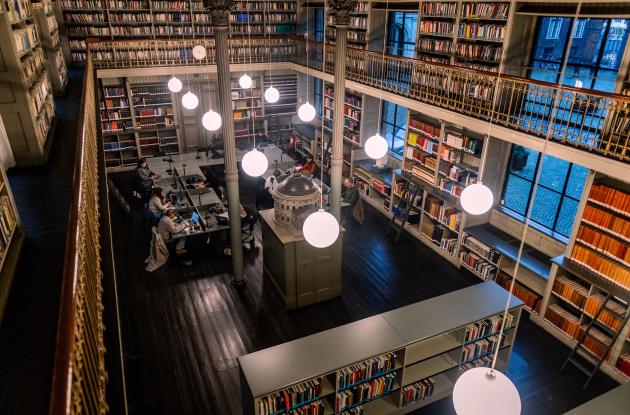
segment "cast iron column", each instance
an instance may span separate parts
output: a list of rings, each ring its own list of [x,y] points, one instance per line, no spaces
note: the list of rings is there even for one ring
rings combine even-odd
[[[335,33],[334,79],[333,133],[331,163],[331,196],[330,201],[331,209],[331,213],[340,221],[343,155],[344,129],[345,76],[346,64],[347,34],[351,12],[355,10],[357,0],[329,0],[328,4],[335,17],[336,35]]]
[[[228,45],[228,20],[230,11],[234,9],[235,3],[231,0],[204,0],[204,6],[209,10],[214,28],[218,85],[218,99],[222,120],[222,130],[224,142],[224,157],[229,220],[233,270],[232,283],[236,285],[244,285],[247,281],[244,275],[243,254],[241,235],[240,205],[234,127],[232,108],[230,67]]]

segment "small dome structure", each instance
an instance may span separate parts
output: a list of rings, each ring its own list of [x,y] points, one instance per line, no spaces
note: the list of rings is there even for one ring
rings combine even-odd
[[[273,193],[274,203],[274,220],[277,224],[301,230],[304,221],[308,215],[315,210],[320,198],[320,190],[312,181],[312,179],[298,173],[288,177],[278,184]]]

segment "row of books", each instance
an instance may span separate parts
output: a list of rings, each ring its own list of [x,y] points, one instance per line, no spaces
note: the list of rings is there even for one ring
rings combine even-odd
[[[480,367],[491,367],[492,363],[492,357],[488,356],[482,356],[482,357],[469,362],[466,362],[460,365],[461,370],[464,371],[475,368]]]
[[[131,120],[117,120],[115,121],[102,122],[101,125],[102,131],[105,133],[114,133],[126,131],[135,129]]]
[[[137,128],[142,129],[146,129],[167,128],[174,127],[174,121],[167,116],[159,121],[154,121],[156,120],[152,118],[148,119],[140,119]]]
[[[481,153],[483,146],[483,140],[471,137],[467,135],[459,135],[448,133],[445,136],[444,143],[448,145],[457,149],[461,149],[465,152],[472,155],[479,156]]]
[[[109,21],[113,23],[119,22],[124,23],[130,22],[139,23],[144,23],[151,24],[151,14],[127,13],[109,13]]]
[[[481,278],[485,280],[489,280],[493,279],[496,275],[497,267],[488,262],[483,258],[475,253],[471,251],[463,250],[459,252],[459,261],[465,264],[469,267],[473,269]]]
[[[552,290],[560,296],[573,304],[579,308],[582,309],[588,297],[589,289],[580,284],[579,283],[564,276],[558,276],[555,280]]]
[[[498,66],[494,65],[494,66],[486,64],[477,63],[473,62],[464,61],[460,62],[457,62],[457,65],[463,67],[481,71],[492,72],[497,72],[498,70]],[[484,99],[487,99],[487,96],[485,96]]]
[[[43,110],[39,114],[36,119],[36,132],[38,141],[43,148],[46,143],[53,119],[55,115],[55,107],[54,100],[52,95],[48,95],[43,106]]]
[[[462,236],[462,243],[468,247],[473,250],[478,254],[483,256],[483,258],[497,265],[501,257],[501,253],[493,248],[492,248],[481,241],[465,232],[464,232]]]
[[[296,409],[289,411],[288,415],[325,415],[325,405],[323,400],[319,400],[306,405],[302,406]]]
[[[105,98],[113,98],[122,97],[126,96],[126,91],[124,87],[122,86],[111,86],[107,87],[103,87],[103,90]]]
[[[464,17],[479,18],[502,19],[508,19],[509,3],[486,3],[470,2],[462,4],[461,16]]]
[[[618,369],[629,377],[630,377],[630,353],[624,353],[620,355],[616,364],[617,369]]]
[[[496,352],[501,347],[498,347],[499,341],[499,335],[495,335],[490,337],[482,339],[473,343],[464,345],[462,349],[461,359],[461,363],[469,362],[483,356]],[[506,345],[506,336],[502,335],[501,338],[501,345]]]
[[[101,121],[118,120],[122,119],[131,118],[130,110],[126,109],[128,110],[105,111],[101,111]]]
[[[421,233],[423,234],[437,245],[441,247],[443,240],[448,239],[452,239],[450,237],[451,233],[447,228],[441,225],[433,223],[429,221],[423,221],[421,225]]]
[[[577,241],[584,244],[597,251],[616,258],[627,264],[630,263],[630,249],[628,249],[628,243],[620,241],[619,240],[590,227],[582,226],[578,230]]]
[[[469,44],[457,44],[457,52],[458,56],[465,58],[472,59],[484,60],[494,62],[499,62],[501,58],[503,49],[499,47],[489,45]]]
[[[550,304],[547,308],[545,316],[549,322],[550,322],[570,337],[577,340],[582,331],[578,317],[563,308],[558,304]]]
[[[434,218],[438,219],[441,223],[453,230],[457,230],[461,220],[461,213],[453,207],[446,205],[443,201],[436,197],[430,195],[425,199],[424,211]]]
[[[136,107],[161,106],[160,105],[172,106],[172,102],[170,96],[159,96],[152,97],[148,97],[140,96],[142,97],[133,96],[133,105]]]
[[[614,301],[608,301],[607,306],[611,311],[606,309],[602,309],[598,317],[598,321],[615,331],[621,329],[622,319],[626,311],[626,307]],[[601,293],[597,293],[590,296],[587,300],[584,307],[584,312],[590,316],[595,316],[605,301],[605,296]]]
[[[253,110],[244,110],[234,111],[233,116],[234,120],[248,120],[252,118],[261,118],[263,117],[263,113],[262,109],[255,109]]]
[[[437,187],[442,191],[450,194],[456,197],[460,197],[460,196],[463,191],[464,187],[458,183],[452,181],[444,178],[439,178],[438,180]]]
[[[337,384],[338,390],[344,389],[350,386],[374,377],[380,374],[389,372],[393,370],[395,366],[396,353],[387,353],[387,354],[370,359],[365,361],[340,370],[337,373]]]
[[[625,238],[630,239],[630,221],[617,216],[591,205],[586,204],[582,217],[582,221],[591,224],[597,225]]]
[[[593,184],[590,191],[589,198],[590,198],[616,210],[620,211],[630,216],[630,194],[624,192],[605,185]]]
[[[131,140],[125,140],[127,141],[113,142],[103,143],[104,151],[107,152],[115,152],[129,150],[135,150],[135,141]]]
[[[43,65],[45,60],[42,48],[34,48],[32,55],[31,53],[27,58],[22,60],[22,70],[26,79],[30,79],[39,72]]]
[[[421,7],[421,12],[422,16],[428,17],[432,16],[445,17],[455,17],[457,10],[457,3],[455,2],[446,3],[432,2],[422,2]]]
[[[599,329],[592,327],[589,331],[588,335],[584,338],[583,343],[584,347],[591,351],[595,355],[599,357],[603,357],[606,352],[607,345],[611,339],[601,331]]]
[[[174,115],[173,110],[171,107],[164,108],[160,107],[155,108],[148,108],[142,109],[138,112],[138,116],[142,118],[145,117],[158,117],[162,116],[167,117]]]
[[[503,39],[506,33],[506,27],[501,25],[476,23],[461,23],[459,27],[458,36],[467,39],[482,39],[495,40],[499,41]]]
[[[513,294],[527,305],[532,310],[539,314],[542,303],[542,297],[532,290],[526,287],[519,282],[515,281],[513,290]],[[512,281],[512,277],[500,271],[496,279],[497,283],[507,290],[509,290]]]
[[[428,38],[424,38],[419,40],[418,45],[418,49],[422,51],[439,53],[450,54],[452,50],[452,41],[448,40],[440,40]]]
[[[278,392],[273,393],[260,398],[259,403],[259,415],[270,415],[282,411],[288,411],[300,405],[316,399],[320,396],[322,389],[322,378],[316,378],[290,387]]]
[[[140,148],[141,147],[159,146],[159,141],[157,137],[147,137],[149,138],[145,138],[139,139]]]
[[[106,15],[102,13],[78,13],[76,14],[65,14],[64,18],[66,21],[66,23],[106,23]]]
[[[340,412],[364,402],[378,397],[389,392],[394,384],[395,374],[393,373],[372,380],[345,391],[339,392],[336,395],[336,411]]]
[[[6,12],[9,18],[10,22],[17,22],[26,18],[31,17],[32,13],[31,8],[31,4],[30,0],[4,0],[4,12]]]
[[[28,25],[24,28],[18,29],[13,30],[13,37],[16,50],[21,56],[23,54],[35,46],[39,41],[37,30],[35,25]]]
[[[449,255],[454,256],[455,256],[457,248],[457,238],[442,238],[439,245],[442,250],[446,251]]]
[[[417,133],[413,131],[409,131],[407,138],[407,142],[412,146],[416,148],[420,149],[429,154],[433,155],[437,154],[438,147],[438,143],[426,137],[422,137]],[[412,149],[408,147],[408,150]]]
[[[617,284],[623,287],[630,289],[630,270],[626,267],[619,265],[604,257],[592,250],[579,244],[575,244],[570,257],[574,261],[596,272]]]
[[[420,134],[431,139],[435,141],[439,139],[441,128],[439,125],[433,125],[423,121],[415,119],[409,119],[409,126]]]
[[[415,383],[404,387],[402,391],[402,405],[404,406],[414,402],[428,398],[432,396],[435,388],[435,380],[432,378],[426,378]]]
[[[29,90],[29,103],[31,114],[35,115],[40,113],[48,95],[51,94],[51,87],[50,82],[48,76],[41,76],[38,80]]]
[[[4,257],[7,250],[14,230],[17,223],[17,219],[9,198],[8,196],[1,196],[0,199],[0,258]]]
[[[255,14],[245,13],[234,13],[229,16],[229,22],[234,23],[240,23],[244,24],[253,23],[285,23],[289,22],[293,23],[297,21],[296,14],[278,13]]]
[[[418,30],[420,33],[433,34],[448,36],[453,36],[454,26],[453,22],[447,21],[434,21],[422,20],[418,25]]]
[[[101,103],[101,109],[109,109],[128,108],[129,106],[129,101],[125,98],[110,98],[103,100]]]
[[[86,49],[87,46],[85,41],[83,40],[76,40],[73,39],[69,40],[69,47],[74,50],[79,49]]]
[[[452,93],[458,94],[465,95],[478,99],[485,100],[489,100],[491,94],[493,89],[491,85],[486,85],[478,83],[461,80],[457,79],[452,81],[450,86]]]
[[[406,156],[407,157],[404,163],[404,169],[410,172],[415,176],[431,184],[435,184],[435,179],[434,172],[428,172],[425,168],[432,170],[424,164],[425,160],[431,160],[432,158],[427,156],[419,151],[414,149],[408,148]],[[413,158],[409,155],[410,151],[413,153]]]
[[[464,339],[464,343],[474,342],[485,337],[499,332],[503,321],[503,315],[502,313],[468,325],[465,332]],[[508,312],[504,326],[506,330],[512,328],[514,321],[514,316]]]

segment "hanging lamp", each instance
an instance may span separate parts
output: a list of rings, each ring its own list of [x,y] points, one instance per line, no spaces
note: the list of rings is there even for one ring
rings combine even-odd
[[[172,76],[167,83],[167,87],[171,92],[176,93],[180,92],[182,89],[183,85],[180,79],[176,77],[174,71],[175,63],[175,59],[173,56],[173,61],[171,66],[172,72]],[[170,34],[170,29],[169,27],[168,42],[169,48],[171,45],[170,43],[171,39]]]
[[[268,39],[269,57],[269,72],[270,86],[265,90],[264,94],[265,100],[269,103],[274,103],[278,102],[280,95],[279,91],[273,85],[273,81],[271,77],[271,58],[272,54],[271,51],[271,47],[270,32]],[[268,15],[267,16],[268,10],[268,2],[265,2],[264,17],[265,21],[262,27],[266,27]]]
[[[308,97],[309,86],[308,83],[309,77],[307,74],[306,79],[306,83],[307,99],[305,103],[301,104],[298,110],[298,116],[302,122],[309,122],[313,120],[316,115],[316,111],[313,105],[309,104]],[[307,23],[306,34],[307,38],[306,49],[306,59],[307,73],[309,68],[309,53],[310,41],[309,20],[308,16],[309,8],[309,1],[307,0],[306,9],[307,7]]]
[[[216,131],[220,129],[222,125],[222,119],[221,115],[212,109],[211,103],[211,99],[209,99],[210,104],[210,108],[202,117],[202,126],[207,130],[212,132]],[[204,28],[203,36],[204,50],[206,45],[206,32]],[[208,81],[208,91],[212,90],[211,89],[210,76],[209,73],[207,77]],[[206,60],[206,65],[209,66],[209,62],[207,52],[204,57]]]

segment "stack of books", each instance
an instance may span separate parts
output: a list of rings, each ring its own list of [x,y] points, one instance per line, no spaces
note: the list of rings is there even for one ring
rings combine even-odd
[[[547,311],[545,317],[555,326],[572,338],[577,340],[582,331],[579,322],[579,318],[574,315],[557,304],[552,304],[547,307]]]
[[[403,400],[403,406],[414,402],[420,400],[425,399],[432,396],[435,386],[435,380],[432,378],[427,378],[412,384],[404,387],[402,392]]]

